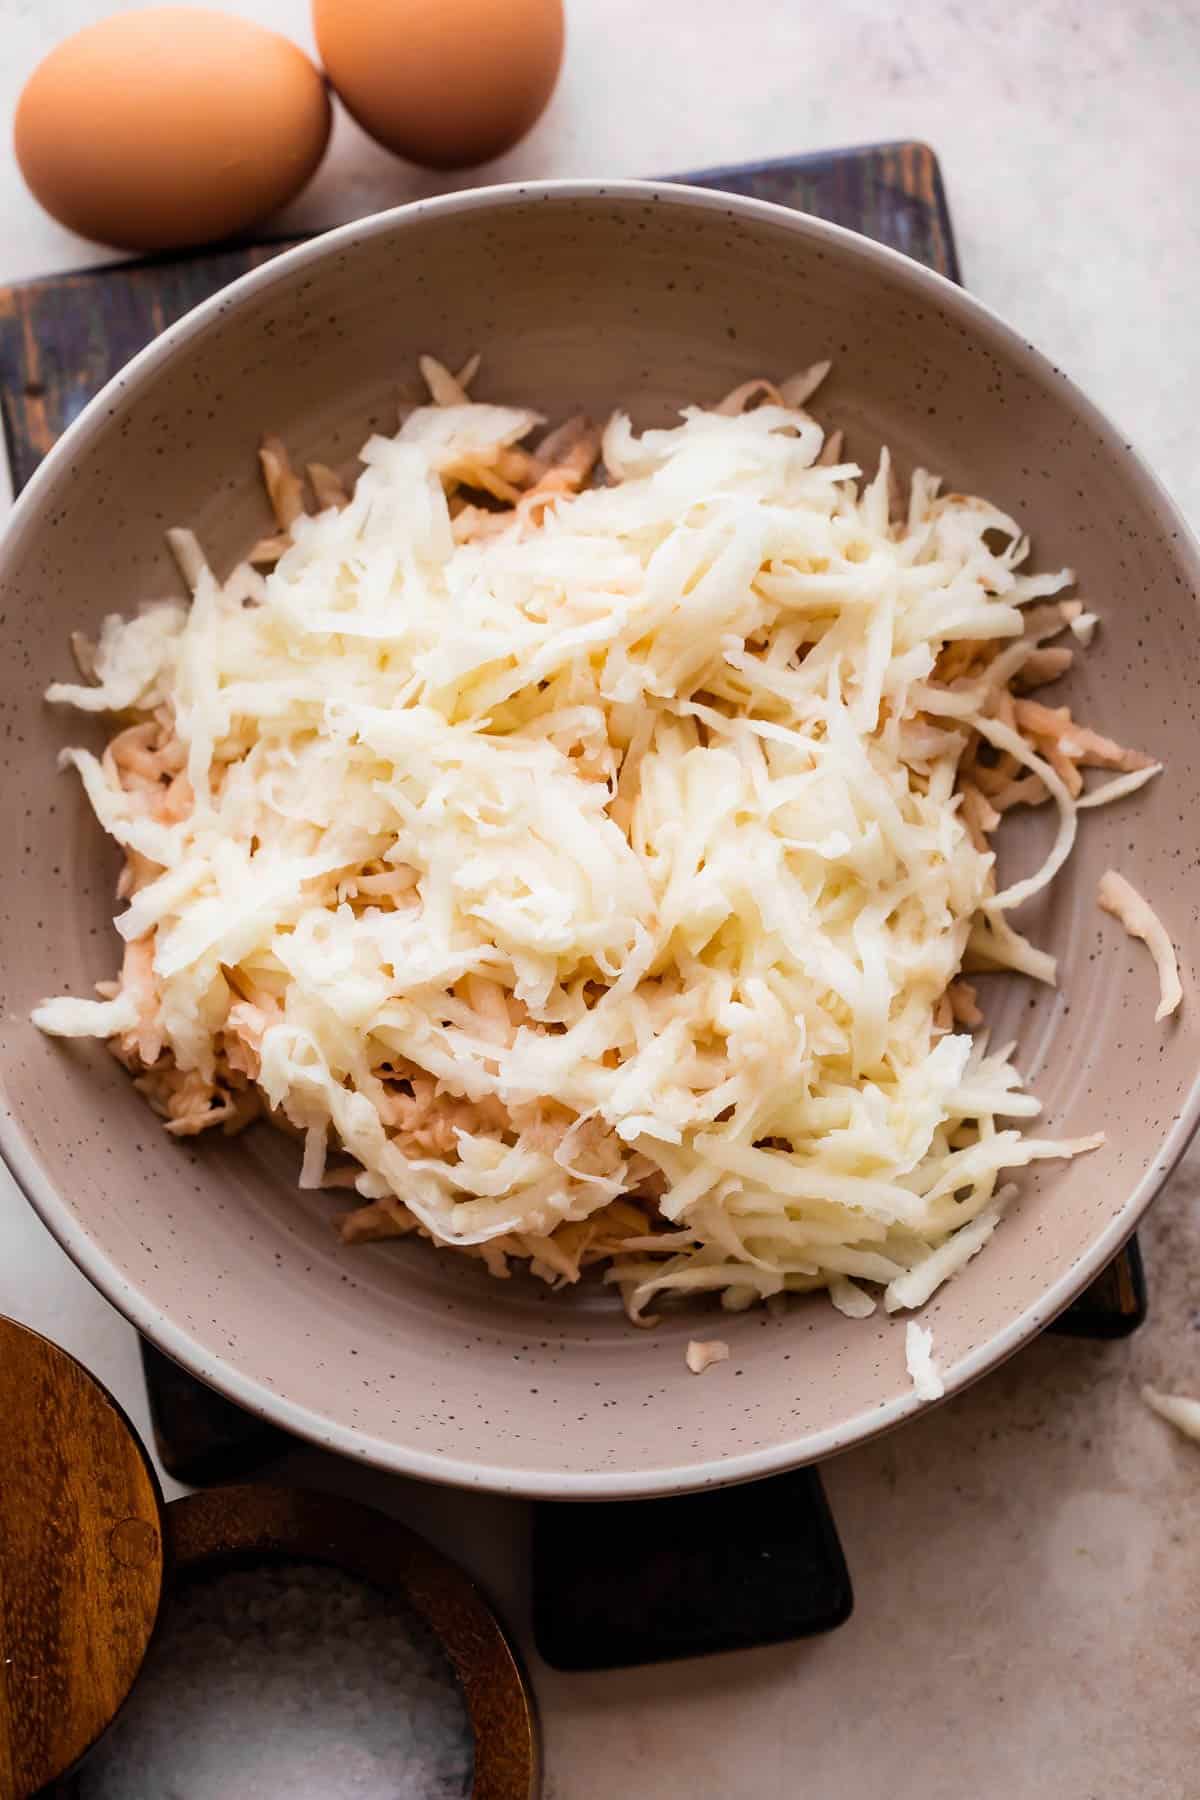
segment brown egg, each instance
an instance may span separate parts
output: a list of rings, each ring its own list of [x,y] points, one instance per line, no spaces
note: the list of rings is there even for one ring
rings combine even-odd
[[[483,163],[509,148],[533,126],[552,94],[562,60],[564,28],[561,0],[370,0],[313,0],[313,18],[320,55],[337,93],[359,124],[383,145],[410,160],[433,168],[450,169]]]
[[[15,123],[15,149],[22,173],[37,199],[59,222],[91,239],[128,249],[155,250],[201,243],[240,232],[291,199],[312,175],[325,149],[331,124],[327,87],[309,59],[289,40],[248,21],[198,8],[166,7],[110,17],[64,41],[38,66],[20,96]]]

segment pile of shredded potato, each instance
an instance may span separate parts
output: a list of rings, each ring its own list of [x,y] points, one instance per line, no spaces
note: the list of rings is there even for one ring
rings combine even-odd
[[[103,757],[69,749],[100,823],[124,849],[123,971],[98,1000],[50,999],[34,1016],[48,1033],[106,1038],[173,1134],[242,1127],[262,1112],[304,1137],[302,1185],[352,1188],[360,1203],[341,1225],[351,1242],[420,1232],[506,1273],[514,1259],[556,1284],[602,1262],[636,1321],[656,1296],[714,1290],[731,1309],[783,1292],[823,1288],[847,1314],[916,1306],[988,1241],[1008,1194],[1004,1171],[1095,1146],[1022,1135],[1037,1110],[1008,1056],[969,1034],[981,1017],[964,969],[1013,969],[1053,982],[1054,960],[1011,927],[1007,913],[1050,881],[1071,850],[1078,809],[1134,790],[1159,767],[1028,694],[1063,675],[1096,619],[1060,595],[1072,575],[1023,573],[1029,545],[1006,514],[919,471],[898,504],[886,454],[869,481],[805,408],[827,364],[776,387],[764,381],[640,436],[620,413],[601,432],[579,418],[550,431],[526,408],[470,403],[465,382],[426,359],[432,402],[366,445],[352,494],[329,468],[310,467],[315,517],[278,439],[261,452],[279,530],[221,583],[188,532],[171,534],[193,596],[106,621],[98,646],[78,645],[88,681],[48,696],[119,723]],[[1054,845],[1040,870],[997,892],[990,836],[1007,810],[1050,799],[1059,811]],[[1106,787],[1084,791],[1089,768],[1117,771]]]

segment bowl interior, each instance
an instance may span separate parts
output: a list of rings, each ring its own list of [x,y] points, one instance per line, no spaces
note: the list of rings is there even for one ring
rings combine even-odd
[[[643,1493],[743,1477],[825,1453],[911,1411],[901,1319],[845,1320],[822,1303],[801,1303],[781,1317],[693,1313],[635,1332],[603,1288],[556,1294],[523,1279],[500,1283],[418,1243],[343,1250],[330,1227],[338,1201],[297,1191],[294,1147],[268,1130],[187,1147],[169,1141],[104,1050],[47,1043],[27,1021],[30,1007],[51,992],[85,993],[116,968],[112,854],[70,775],[54,774],[58,748],[96,736],[41,701],[43,689],[70,669],[69,632],[180,587],[161,535],[169,524],[192,523],[220,572],[268,527],[254,457],[263,430],[279,431],[297,457],[348,465],[369,431],[394,429],[398,401],[419,398],[414,358],[429,349],[451,364],[483,351],[479,396],[602,415],[618,401],[647,423],[759,373],[780,376],[826,355],[836,366],[813,408],[846,429],[848,452],[871,466],[881,445],[1011,509],[1030,531],[1039,567],[1070,563],[1103,624],[1068,693],[1083,718],[1168,760],[1168,772],[1141,795],[1086,817],[1068,873],[1022,923],[1060,957],[1058,994],[1015,978],[992,984],[987,1009],[998,1039],[1016,1038],[1053,1133],[1108,1132],[1106,1148],[1071,1165],[1043,1164],[994,1241],[925,1311],[951,1386],[972,1378],[1060,1308],[1116,1248],[1184,1142],[1200,1037],[1190,974],[1181,1019],[1158,1027],[1150,958],[1093,904],[1100,872],[1115,865],[1151,898],[1186,957],[1196,911],[1184,881],[1199,851],[1187,798],[1200,778],[1195,553],[1172,508],[1117,436],[1061,375],[962,295],[900,258],[812,221],[725,197],[629,184],[466,195],[353,226],[261,270],[172,331],[99,398],[32,486],[0,550],[0,717],[9,749],[0,816],[10,856],[0,919],[0,1076],[6,1154],[52,1228],[102,1288],[171,1354],[247,1403],[337,1448],[416,1473],[533,1493]],[[682,1361],[689,1335],[726,1337],[732,1360],[698,1380]],[[1048,826],[1036,819],[1003,840],[1008,868],[1028,866]]]

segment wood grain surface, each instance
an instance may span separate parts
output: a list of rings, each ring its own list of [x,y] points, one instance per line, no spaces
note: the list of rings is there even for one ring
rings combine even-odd
[[[126,1697],[142,1661],[156,1622],[163,1577],[161,1501],[156,1482],[133,1429],[108,1394],[77,1362],[47,1340],[9,1320],[0,1320],[0,1797],[24,1800],[71,1766],[107,1726]]]

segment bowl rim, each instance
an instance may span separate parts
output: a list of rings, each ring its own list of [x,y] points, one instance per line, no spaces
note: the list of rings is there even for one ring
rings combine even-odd
[[[145,382],[215,319],[314,263],[367,240],[408,230],[425,218],[475,214],[546,199],[656,203],[757,219],[885,272],[976,328],[984,327],[1047,385],[1058,387],[1079,416],[1126,461],[1129,480],[1173,526],[1176,559],[1190,566],[1192,588],[1200,592],[1200,543],[1165,487],[1123,433],[1074,381],[986,304],[950,280],[888,246],[824,219],[735,193],[670,181],[591,178],[503,183],[415,201],[346,223],[274,256],[187,312],[119,370],[68,426],[14,502],[0,536],[0,566],[9,543],[32,522],[59,472],[100,427],[114,399]],[[248,1411],[318,1446],[397,1474],[472,1489],[533,1498],[579,1500],[657,1497],[750,1481],[821,1460],[891,1429],[929,1406],[913,1390],[874,1404],[821,1430],[723,1458],[648,1470],[545,1471],[414,1449],[342,1423],[246,1375],[228,1358],[210,1355],[139,1287],[125,1280],[87,1231],[82,1218],[49,1179],[17,1117],[0,1109],[0,1155],[36,1213],[77,1267],[129,1322],[183,1368]],[[962,1390],[1011,1356],[1072,1302],[1120,1250],[1181,1159],[1200,1122],[1200,1068],[1173,1125],[1116,1213],[1062,1274],[1018,1316],[943,1371],[945,1399]]]

